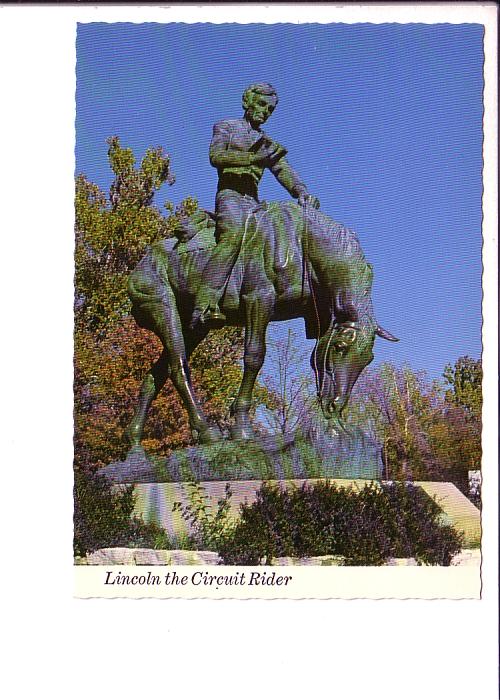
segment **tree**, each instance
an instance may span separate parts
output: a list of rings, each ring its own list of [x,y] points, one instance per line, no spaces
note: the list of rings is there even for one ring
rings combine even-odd
[[[135,160],[131,149],[122,149],[116,136],[109,139],[108,159],[116,177],[110,191],[110,203],[99,188],[81,175],[76,180],[75,217],[75,285],[76,289],[75,306],[75,318],[77,329],[84,328],[98,334],[129,313],[129,304],[126,288],[126,277],[139,261],[148,245],[155,241],[172,235],[177,222],[175,215],[166,218],[151,204],[154,194],[164,183],[173,184],[174,177],[170,170],[170,160],[161,148],[148,149],[138,170],[134,168]],[[196,202],[192,200],[182,204],[196,209]]]
[[[369,433],[382,444],[387,479],[412,479],[435,478],[438,472],[438,466],[429,441],[428,428],[439,411],[439,393],[437,385],[428,384],[424,372],[417,373],[407,366],[399,370],[390,364],[383,364],[378,371],[365,372],[359,380],[353,396],[350,418],[364,430],[368,425]]]
[[[169,215],[165,217],[153,203],[154,194],[165,183],[171,185],[174,181],[169,158],[161,148],[148,149],[138,168],[131,149],[121,147],[118,137],[108,139],[108,159],[115,176],[108,199],[100,189],[81,175],[76,178],[75,267],[75,466],[91,465],[95,468],[124,457],[128,447],[123,432],[133,413],[141,381],[161,351],[161,344],[153,334],[138,327],[130,315],[130,304],[126,289],[128,275],[144,254],[147,246],[157,240],[174,235],[180,216],[196,211],[197,202],[189,196],[175,209],[168,203]],[[228,423],[228,404],[235,395],[241,376],[242,330],[230,328],[212,333],[193,355],[191,363],[195,387],[202,398],[206,399],[206,409],[209,416],[223,427]],[[191,438],[184,409],[173,387],[168,383],[153,406],[146,428],[144,444],[146,449],[163,452],[189,444]]]
[[[267,400],[260,412],[264,428],[278,434],[284,435],[293,433],[302,423],[307,414],[312,410],[311,387],[311,381],[309,376],[302,373],[306,354],[301,348],[300,341],[294,331],[290,327],[285,338],[269,342],[268,346],[274,353],[274,373],[265,375],[264,380],[268,394]]]
[[[458,359],[452,367],[449,363],[445,368],[443,375],[448,387],[445,394],[446,401],[451,405],[458,406],[462,408],[467,416],[472,419],[480,419],[482,408],[482,367],[481,360],[475,360],[467,356],[463,356]]]
[[[446,365],[443,375],[445,382],[445,408],[446,422],[449,434],[449,441],[444,440],[439,444],[446,452],[441,458],[449,460],[456,473],[456,482],[464,492],[468,492],[469,488],[468,472],[472,470],[479,470],[481,466],[482,451],[481,442],[482,418],[482,365],[481,360],[475,360],[467,356],[459,357],[453,366]]]
[[[408,367],[398,369],[389,364],[382,365],[377,371],[366,371],[360,378],[353,393],[350,409],[350,419],[382,444],[387,479],[439,480],[452,481],[468,495],[468,469],[479,469],[481,460],[480,387],[481,368],[479,363],[468,358],[460,358],[452,368],[449,364],[444,371],[444,377],[451,389],[446,389],[439,381],[429,382],[424,373],[415,371]]]

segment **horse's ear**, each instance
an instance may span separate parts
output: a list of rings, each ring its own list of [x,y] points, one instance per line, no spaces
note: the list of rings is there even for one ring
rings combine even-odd
[[[400,340],[384,329],[380,326],[377,326],[376,333],[378,336],[386,340],[393,342],[397,342]]]

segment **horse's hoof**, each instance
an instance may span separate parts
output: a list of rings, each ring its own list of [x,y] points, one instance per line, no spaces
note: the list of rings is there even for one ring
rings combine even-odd
[[[143,447],[139,444],[140,445],[133,445],[127,454],[126,460],[127,462],[132,461],[143,461],[148,459],[147,454]]]
[[[131,450],[137,447],[141,447],[142,433],[143,433],[142,429],[133,423],[131,423],[125,431],[125,437],[129,443]]]
[[[211,426],[203,430],[198,431],[198,442],[201,444],[213,444],[222,440],[223,440],[223,436],[221,432],[216,426]]]

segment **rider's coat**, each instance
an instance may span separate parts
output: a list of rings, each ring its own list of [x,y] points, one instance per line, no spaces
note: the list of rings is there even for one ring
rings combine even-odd
[[[224,182],[233,176],[234,181],[240,180],[243,185],[248,184],[248,190],[241,191],[240,194],[247,194],[257,199],[257,188],[265,169],[262,165],[238,163],[231,156],[231,152],[250,153],[252,148],[266,135],[262,129],[255,129],[242,117],[241,119],[223,120],[215,124],[213,128],[213,134],[209,152],[211,164],[218,170],[219,178],[218,192],[224,189]],[[283,157],[270,168],[271,172],[293,197],[298,198],[300,194],[305,193],[307,189],[297,172],[291,167],[287,160]]]
[[[208,289],[220,290],[227,281],[238,253],[238,249],[248,217],[258,205],[258,186],[264,171],[264,166],[250,163],[250,154],[258,149],[259,142],[264,138],[270,140],[261,129],[254,129],[245,118],[220,121],[215,124],[209,152],[210,162],[218,171],[219,178],[216,199],[216,217],[217,225],[216,234],[218,243],[204,272],[204,283]],[[307,187],[286,159],[284,156],[269,168],[275,177],[295,199],[307,191]]]

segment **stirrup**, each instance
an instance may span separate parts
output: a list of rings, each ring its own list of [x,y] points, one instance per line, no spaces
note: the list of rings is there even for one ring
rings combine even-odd
[[[208,306],[204,309],[198,308],[194,309],[191,325],[192,329],[198,325],[207,325],[212,328],[219,328],[224,326],[227,320],[225,315],[221,311],[217,303],[212,306]]]
[[[203,320],[202,322],[207,323],[213,328],[222,327],[226,322],[226,316],[222,312],[217,304],[214,306],[210,307],[202,314]]]

